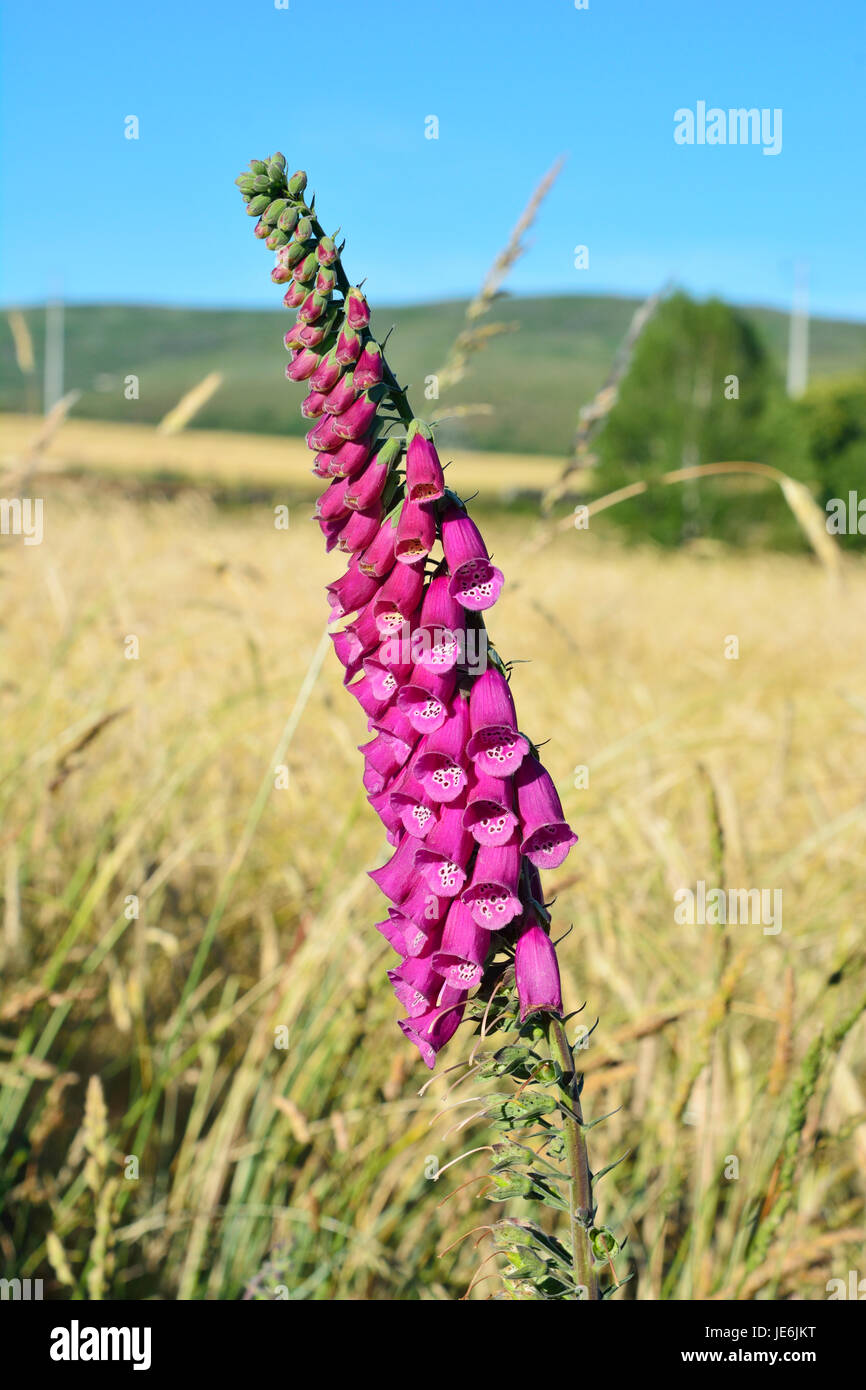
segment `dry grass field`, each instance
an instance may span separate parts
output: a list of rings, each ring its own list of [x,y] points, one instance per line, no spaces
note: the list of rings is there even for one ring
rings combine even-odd
[[[220,510],[203,489],[168,500],[129,495],[95,475],[64,479],[46,471],[34,491],[45,498],[45,541],[0,538],[0,834],[3,976],[0,1010],[0,1255],[5,1272],[46,1278],[46,1297],[446,1299],[463,1295],[487,1247],[451,1243],[486,1217],[473,1156],[432,1182],[424,1173],[485,1142],[477,1122],[455,1129],[472,1108],[442,1113],[447,1077],[417,1095],[428,1074],[396,1028],[387,946],[372,928],[382,903],[365,870],[382,861],[385,844],[360,789],[361,710],[344,694],[330,650],[321,661],[323,586],[337,571],[300,504],[277,531],[270,502]],[[863,915],[866,893],[866,570],[852,560],[835,587],[812,559],[727,553],[713,557],[620,549],[596,530],[565,535],[529,556],[530,521],[500,512],[485,530],[508,582],[489,624],[499,651],[517,661],[512,681],[523,726],[539,741],[582,842],[550,884],[562,930],[565,999],[599,1024],[585,1047],[588,1116],[619,1110],[589,1135],[594,1168],[631,1153],[598,1187],[601,1220],[629,1239],[619,1269],[637,1273],[620,1298],[827,1298],[827,1280],[865,1272],[866,1091]],[[281,480],[300,466],[296,444],[194,433],[158,442],[152,432],[71,423],[55,439],[48,460],[124,473],[179,470],[205,478]],[[714,887],[782,890],[782,928],[678,924],[673,894],[700,881]],[[466,494],[486,476],[509,488],[502,460],[454,459],[455,484]],[[471,1049],[465,1027],[442,1058],[444,1067]],[[8,422],[11,451],[25,438],[21,420]],[[519,488],[531,466],[507,460]]]

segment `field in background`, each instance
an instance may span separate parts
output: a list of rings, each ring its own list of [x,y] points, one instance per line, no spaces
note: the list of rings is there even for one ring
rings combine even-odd
[[[266,503],[223,512],[199,489],[170,500],[136,500],[94,478],[44,477],[45,543],[1,540],[0,801],[4,975],[0,1022],[0,1143],[3,1273],[45,1277],[47,1295],[230,1298],[284,1284],[291,1298],[449,1298],[462,1294],[487,1247],[436,1254],[485,1217],[477,1182],[442,1200],[485,1168],[482,1154],[432,1182],[424,1173],[485,1141],[469,1106],[439,1117],[446,1079],[417,1097],[427,1074],[396,1028],[397,1008],[384,975],[392,954],[373,928],[383,902],[364,871],[382,861],[386,845],[358,788],[363,721],[329,654],[316,675],[325,584],[337,571],[301,507],[281,533]],[[632,1152],[598,1187],[602,1220],[628,1238],[637,1298],[826,1298],[826,1281],[862,1267],[866,1178],[866,1073],[862,1017],[839,1047],[831,1032],[863,1004],[866,739],[866,570],[852,559],[837,590],[810,559],[729,553],[714,559],[621,550],[578,531],[529,558],[525,520],[491,515],[485,532],[509,583],[489,622],[497,647],[512,660],[521,724],[539,741],[582,842],[547,884],[561,932],[566,999],[601,1021],[585,1052],[589,1116],[621,1109],[589,1136],[595,1169]],[[783,890],[783,930],[677,925],[673,893],[697,882]],[[196,477],[295,476],[293,447],[196,433],[157,446]],[[111,472],[152,470],[147,439],[74,423],[58,437],[52,454]],[[765,1209],[772,1246],[745,1249],[751,1221]],[[442,1063],[455,1062],[472,1044],[463,1028]],[[471,460],[459,460],[461,492],[475,487]],[[724,658],[735,634],[740,658]]]
[[[66,388],[84,391],[75,414],[132,423],[157,423],[185,392],[214,370],[225,374],[224,384],[195,420],[196,428],[299,435],[304,431],[297,410],[303,388],[286,385],[278,349],[290,319],[274,286],[275,311],[227,311],[126,306],[69,306],[66,311]],[[445,423],[439,437],[448,444],[529,454],[568,454],[581,405],[590,400],[602,384],[639,301],[611,296],[503,297],[484,322],[516,323],[519,331],[496,337],[473,362],[471,377],[450,392],[443,414],[455,403],[486,403],[494,408],[491,415],[473,415]],[[465,302],[454,302],[377,310],[372,325],[380,340],[394,324],[392,347],[404,382],[413,384],[413,399],[422,401],[425,379],[440,368],[463,322]],[[866,365],[866,324],[817,319],[810,322],[810,371],[813,378],[860,370]],[[16,364],[11,333],[0,331],[0,410],[38,409],[39,401],[26,405],[26,387]],[[764,308],[744,311],[763,339],[783,377],[788,338],[787,316]],[[37,370],[42,371],[45,310],[27,309],[24,314],[34,339]],[[139,399],[124,398],[124,380],[129,373],[139,376]],[[437,407],[432,400],[424,407],[432,417]]]
[[[161,435],[149,426],[73,419],[40,451],[41,467],[47,474],[64,471],[97,475],[126,487],[133,482],[159,491],[187,485],[219,491],[223,496],[242,500],[254,492],[263,492],[278,498],[314,501],[322,486],[310,473],[311,457],[303,440],[192,429],[175,435]],[[537,491],[552,485],[562,472],[562,459],[548,457],[475,452],[461,448],[445,456],[463,494],[478,493],[485,502],[505,503],[527,488]],[[42,423],[36,416],[0,414],[0,469],[25,456]]]

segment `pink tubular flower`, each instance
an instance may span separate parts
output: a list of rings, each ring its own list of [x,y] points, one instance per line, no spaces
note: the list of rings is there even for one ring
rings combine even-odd
[[[313,372],[310,378],[310,384],[313,389],[326,393],[334,387],[342,375],[344,368],[336,359],[335,350],[333,349],[323,357],[319,358],[319,364]]]
[[[561,803],[550,776],[537,760],[533,757],[527,759],[518,770],[514,778],[522,835],[521,852],[539,869],[559,867],[564,861],[572,845],[577,842],[577,837],[564,819]]]
[[[404,623],[415,613],[420,601],[424,580],[423,567],[403,565],[395,565],[373,601],[373,614],[380,636],[384,639],[401,630]]]
[[[326,399],[326,397],[320,393],[314,391],[310,391],[302,403],[301,408],[301,414],[306,418],[317,418],[322,415]]]
[[[464,826],[479,844],[490,846],[506,844],[512,839],[514,831],[518,824],[518,818],[512,809],[513,791],[510,781],[479,773],[470,787],[463,819]]]
[[[451,575],[450,592],[464,608],[474,611],[482,611],[494,606],[504,584],[502,572],[492,565],[480,533],[463,508],[449,502],[442,514],[441,521],[442,542],[448,568]]]
[[[469,905],[474,920],[478,925],[491,931],[501,930],[523,911],[518,889],[521,861],[520,849],[516,842],[502,847],[482,847],[478,852],[470,885],[463,891],[462,900]]]
[[[333,418],[333,428],[338,439],[356,441],[366,434],[376,415],[377,405],[366,391],[359,396],[349,408],[340,415]]]
[[[286,376],[293,381],[298,382],[310,378],[317,369],[320,359],[318,355],[314,350],[307,348],[294,349],[292,360],[286,368]]]
[[[419,664],[433,670],[450,670],[457,662],[460,655],[460,638],[465,632],[463,609],[449,594],[449,581],[447,576],[441,574],[430,581],[422,605],[418,630],[416,659]]]
[[[362,572],[382,578],[390,572],[396,562],[395,552],[396,526],[386,518],[376,537],[360,558],[359,565]]]
[[[455,1033],[461,1020],[465,1001],[468,991],[452,989],[446,983],[434,1008],[414,1020],[406,1019],[398,1020],[398,1025],[406,1036],[418,1049],[426,1065],[431,1069],[435,1066],[436,1055]]]
[[[429,1011],[436,1002],[442,987],[441,974],[434,970],[429,956],[421,955],[413,957],[409,957],[398,967],[387,972],[399,1002],[405,1008],[410,1019],[416,1018]]]
[[[353,554],[346,572],[341,578],[327,586],[328,601],[331,608],[331,618],[338,618],[357,611],[370,601],[379,588],[379,580],[375,577],[364,574],[359,567],[359,555]]]
[[[364,437],[358,440],[346,441],[337,440],[338,446],[333,454],[333,460],[331,468],[332,476],[340,476],[353,477],[366,465],[372,451],[370,441]]]
[[[418,733],[426,734],[434,732],[444,724],[449,712],[449,703],[455,687],[455,678],[453,670],[438,674],[416,665],[409,682],[403,686],[397,697],[397,705]]]
[[[429,507],[417,502],[406,501],[403,505],[398,523],[395,550],[397,560],[407,564],[412,564],[425,558],[433,547],[436,537],[434,517]]]
[[[469,725],[468,701],[458,696],[454,702],[452,712],[439,729],[423,739],[413,765],[414,772],[431,802],[448,803],[455,801],[468,785],[468,774],[463,761]]]
[[[447,917],[440,947],[432,955],[432,965],[452,987],[467,989],[474,987],[480,980],[484,963],[490,950],[490,933],[476,923],[469,906],[458,898],[453,904]]]
[[[404,835],[394,853],[384,865],[379,868],[369,872],[369,876],[392,903],[399,905],[408,897],[415,883],[414,862],[418,843],[410,836]]]
[[[355,400],[358,393],[355,383],[353,372],[347,371],[336,383],[322,400],[322,408],[325,413],[331,415],[339,415],[348,410]]]
[[[317,500],[314,515],[317,519],[329,520],[338,517],[347,517],[350,510],[345,498],[347,480],[334,480]]]
[[[382,495],[391,471],[387,462],[381,462],[378,456],[364,466],[361,472],[351,480],[352,486],[346,491],[346,504],[351,509],[364,509],[378,502]]]
[[[341,436],[336,433],[335,426],[336,422],[333,416],[324,416],[319,422],[306,436],[307,447],[316,452],[330,452],[338,449],[343,441]]]
[[[547,933],[533,921],[518,938],[515,951],[515,972],[522,1022],[534,1011],[543,1010],[562,1016],[561,984],[555,948]]]
[[[494,667],[489,667],[474,683],[470,697],[470,717],[472,732],[467,751],[475,766],[477,773],[497,777],[510,777],[519,768],[529,751],[529,741],[517,731],[514,705],[508,684],[501,672]]]
[[[335,357],[337,362],[344,365],[349,365],[357,361],[361,351],[362,340],[360,334],[354,329],[344,324],[340,332],[335,350]]]
[[[466,881],[466,870],[474,843],[462,825],[462,814],[459,807],[445,805],[441,808],[437,822],[416,854],[415,866],[430,890],[439,897],[450,898],[460,893]]]
[[[419,421],[413,421],[408,433],[407,466],[406,478],[407,484],[407,496],[410,502],[431,502],[444,496],[444,476],[437,452],[431,439],[425,435]]]
[[[418,840],[425,839],[437,822],[437,810],[432,804],[425,788],[410,766],[404,770],[403,776],[396,782],[389,794],[389,804],[406,832]]]
[[[353,553],[365,550],[378,532],[381,522],[381,508],[377,505],[367,510],[350,512],[347,507],[347,519],[343,528],[339,533],[338,548],[345,553]]]
[[[383,375],[383,365],[381,349],[377,343],[369,342],[364,347],[359,356],[355,370],[355,381],[358,389],[365,389],[382,381]]]

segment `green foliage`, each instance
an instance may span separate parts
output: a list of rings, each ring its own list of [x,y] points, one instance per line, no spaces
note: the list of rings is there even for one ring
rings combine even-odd
[[[192,428],[300,435],[306,431],[297,409],[302,388],[285,383],[279,345],[294,316],[284,308],[256,310],[153,307],[144,305],[72,305],[66,309],[66,386],[84,392],[73,410],[74,417],[154,424],[211,370],[223,372],[224,384],[196,417]],[[490,318],[518,326],[494,339],[474,360],[465,380],[426,408],[431,416],[446,415],[455,403],[487,403],[494,411],[446,421],[438,436],[450,444],[520,453],[569,455],[578,409],[600,389],[638,301],[612,296],[569,296],[503,298]],[[382,339],[393,325],[402,381],[421,393],[427,377],[441,366],[464,323],[465,302],[455,301],[376,309],[372,329]],[[866,359],[866,325],[814,320],[810,326],[810,367],[815,377],[850,370]],[[28,386],[16,363],[12,337],[5,325],[0,332],[0,409],[24,410]],[[743,310],[780,372],[786,358],[786,315],[766,310]],[[44,310],[25,309],[40,373],[44,349]],[[128,372],[140,376],[140,399],[126,400],[122,381]],[[770,510],[784,510],[777,498],[762,494]]]
[[[855,492],[860,500],[866,497],[866,373],[815,382],[798,402],[800,418],[813,461],[820,502],[825,506],[833,499],[842,499],[847,504],[849,492]],[[837,537],[840,543],[851,548],[864,545],[859,529],[856,533],[840,532]],[[862,518],[865,531],[866,518]]]
[[[743,314],[715,299],[700,303],[679,292],[663,303],[640,337],[618,399],[599,438],[596,491],[603,495],[638,481],[652,481],[667,473],[722,462],[757,462],[770,465],[802,481],[810,480],[810,461],[798,431],[796,409],[784,395],[780,376],[755,328]],[[633,536],[673,546],[703,536],[739,542],[756,531],[769,543],[803,543],[781,496],[767,494],[767,486],[738,477],[692,479],[667,486],[650,487],[646,493],[611,510],[611,518]]]

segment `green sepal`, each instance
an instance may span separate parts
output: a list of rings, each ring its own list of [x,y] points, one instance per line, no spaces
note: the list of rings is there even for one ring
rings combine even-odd
[[[264,195],[258,195],[251,200],[246,209],[248,215],[257,217],[261,216],[269,204],[268,198]]]
[[[263,215],[263,219],[270,225],[275,226],[281,213],[288,207],[287,199],[279,198],[270,202],[267,206]]]
[[[294,232],[297,226],[299,214],[297,208],[287,205],[281,213],[277,221],[277,227],[282,231],[290,235]]]

